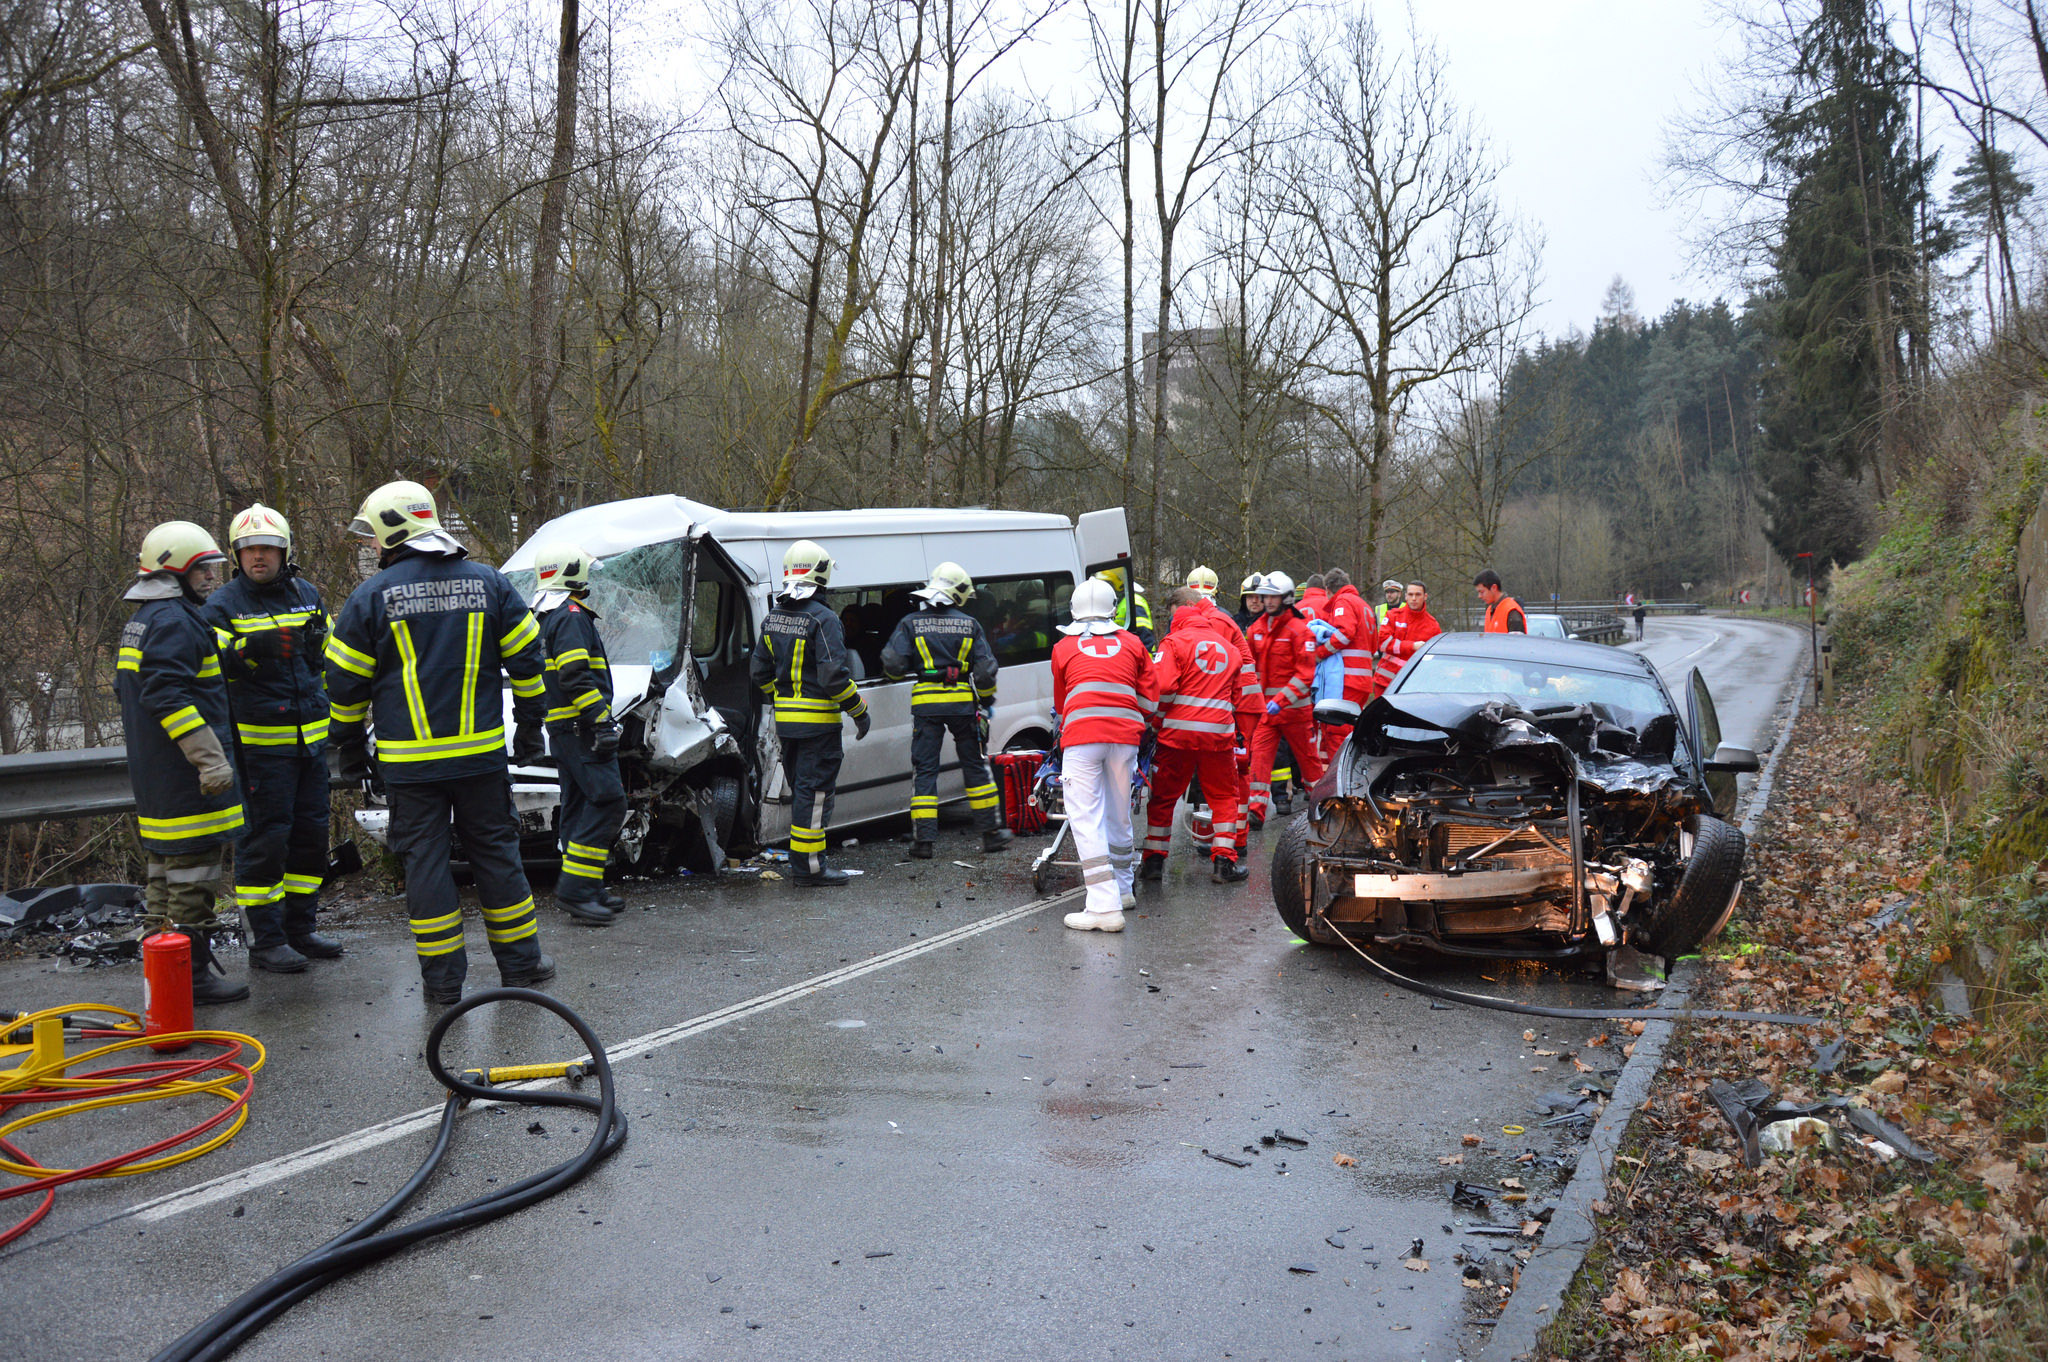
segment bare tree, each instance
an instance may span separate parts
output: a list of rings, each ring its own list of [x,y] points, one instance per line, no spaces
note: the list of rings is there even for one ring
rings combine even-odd
[[[579,0],[561,0],[552,123],[552,140],[533,251],[527,334],[527,395],[530,443],[527,466],[528,502],[537,524],[556,513],[552,408],[559,364],[555,332],[560,307],[556,282],[563,242],[563,223],[576,144],[577,93],[582,39]]]

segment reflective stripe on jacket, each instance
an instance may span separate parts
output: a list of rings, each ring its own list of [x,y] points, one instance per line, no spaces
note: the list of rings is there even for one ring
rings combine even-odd
[[[517,722],[539,723],[545,711],[540,628],[517,591],[496,569],[461,558],[399,549],[387,566],[353,591],[336,620],[327,647],[327,682],[334,740],[341,742],[359,738],[366,717],[374,730],[379,765],[386,783],[425,782],[503,773],[508,765],[501,678],[509,676]]]
[[[217,797],[201,793],[198,774],[176,741],[202,727],[212,727],[226,751],[232,751],[228,696],[216,634],[196,606],[181,597],[144,601],[124,627],[119,642],[115,687],[122,711],[128,766],[143,847],[157,855],[179,855],[206,850],[229,839],[245,822],[238,781]]]
[[[1308,705],[1316,657],[1316,646],[1306,621],[1292,605],[1279,612],[1264,614],[1253,622],[1247,634],[1265,700],[1269,702],[1277,700],[1283,709]]]
[[[913,610],[900,621],[880,654],[883,671],[893,681],[916,677],[911,694],[912,712],[929,715],[970,714],[995,702],[998,665],[980,621],[955,606],[937,606]]]
[[[1137,745],[1158,705],[1158,686],[1152,660],[1142,641],[1133,632],[1118,630],[1113,633],[1065,635],[1053,648],[1051,660],[1055,693],[1053,705],[1062,723],[1061,742],[1068,745],[1102,742]]]
[[[1416,611],[1403,606],[1389,612],[1381,638],[1373,693],[1377,695],[1385,691],[1408,660],[1423,643],[1443,632],[1441,625],[1427,610]]]
[[[613,694],[607,659],[593,612],[572,598],[564,599],[539,616],[542,650],[544,655],[545,721],[553,725],[585,720],[598,724],[610,720]]]
[[[303,644],[309,625],[327,626],[318,590],[290,568],[287,574],[260,586],[240,573],[209,596],[201,612],[230,661],[225,671],[237,738],[246,746],[275,747],[314,746],[328,737],[329,703],[324,682],[324,658],[311,653]],[[285,631],[293,637],[293,657],[258,661],[239,656],[251,639],[269,631]]]
[[[810,736],[839,728],[841,710],[853,716],[867,712],[855,685],[844,646],[842,626],[837,616],[815,597],[799,601],[778,595],[750,658],[750,675],[755,685],[772,697],[777,732],[795,737]]]
[[[1162,641],[1155,668],[1159,697],[1160,742],[1166,746],[1188,750],[1229,751],[1235,746],[1246,664],[1239,644],[1222,635],[1213,622],[1225,619],[1211,608],[1188,605],[1175,610],[1170,631]]]

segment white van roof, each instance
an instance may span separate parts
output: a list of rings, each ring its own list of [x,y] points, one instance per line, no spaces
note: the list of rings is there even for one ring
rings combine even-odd
[[[930,508],[894,508],[799,512],[731,512],[676,495],[660,495],[600,504],[571,511],[549,522],[522,544],[501,566],[508,572],[531,567],[536,545],[565,537],[601,559],[643,545],[680,538],[697,524],[722,543],[765,540],[834,539],[852,535],[915,534],[938,532],[1072,529],[1072,521],[1058,514],[978,509]]]

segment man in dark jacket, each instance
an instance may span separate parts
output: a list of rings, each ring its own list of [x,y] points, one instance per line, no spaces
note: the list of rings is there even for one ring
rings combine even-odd
[[[820,545],[804,539],[791,545],[783,559],[783,585],[750,658],[750,677],[771,699],[791,798],[790,859],[793,883],[806,887],[843,885],[850,877],[846,871],[828,866],[823,857],[842,757],[841,710],[854,719],[857,740],[866,738],[872,722],[852,677],[839,618],[816,595],[829,584],[833,561]]]
[[[230,550],[238,561],[236,576],[207,599],[204,614],[230,658],[227,673],[245,818],[235,851],[235,896],[248,924],[250,961],[253,968],[282,973],[304,972],[310,958],[333,959],[344,954],[340,942],[315,930],[318,894],[328,865],[329,776],[325,750],[330,718],[323,676],[327,619],[318,591],[291,560],[291,529],[282,514],[258,502],[236,516],[230,526]]]
[[[516,726],[512,756],[523,764],[541,757],[544,690],[540,629],[517,591],[496,569],[468,561],[466,550],[441,529],[432,493],[417,483],[399,480],[370,493],[349,529],[380,546],[380,571],[354,590],[335,622],[326,651],[335,768],[343,777],[369,774],[365,719],[374,731],[377,764],[390,797],[390,846],[404,863],[408,904],[425,994],[433,1004],[459,1001],[467,971],[461,910],[450,864],[451,829],[459,835],[475,878],[488,938],[504,986],[527,986],[552,978],[555,963],[539,949],[534,905],[521,861],[505,744],[501,677],[510,676]]]
[[[995,703],[998,664],[980,622],[961,608],[974,594],[972,579],[959,565],[947,561],[935,567],[928,585],[912,595],[921,605],[901,619],[881,657],[885,674],[894,681],[915,677],[911,695],[913,730],[912,857],[929,860],[934,854],[938,800],[937,789],[945,736],[951,732],[970,810],[986,852],[1001,851],[1011,840],[1011,832],[999,826],[998,793],[983,752],[988,715]]]
[[[123,595],[139,604],[120,637],[115,684],[122,711],[129,772],[136,803],[140,839],[147,856],[146,904],[152,914],[165,917],[190,940],[192,1001],[199,1006],[247,998],[248,985],[228,980],[210,950],[208,931],[216,925],[215,900],[224,880],[226,847],[245,821],[237,777],[226,753],[230,710],[216,635],[201,615],[203,604],[220,582],[226,561],[208,532],[192,522],[174,521],[157,526],[144,538],[138,558],[137,580]]]
[[[574,918],[589,925],[609,925],[622,902],[606,890],[604,879],[609,856],[625,819],[626,800],[617,757],[622,728],[611,712],[612,688],[607,657],[588,598],[595,560],[575,545],[556,545],[536,555],[535,568],[539,591],[534,603],[545,657],[546,727],[559,778],[558,833],[563,859],[556,889],[557,904]]]

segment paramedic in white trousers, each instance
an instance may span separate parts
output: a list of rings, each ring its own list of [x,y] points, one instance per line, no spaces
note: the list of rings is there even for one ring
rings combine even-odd
[[[1122,931],[1124,907],[1135,904],[1132,790],[1140,741],[1157,710],[1158,692],[1151,655],[1139,637],[1115,624],[1116,594],[1107,583],[1092,579],[1075,588],[1070,607],[1073,620],[1051,654],[1055,708],[1061,720],[1061,780],[1067,820],[1083,873],[1085,898],[1083,910],[1065,915],[1065,926],[1078,930]]]

